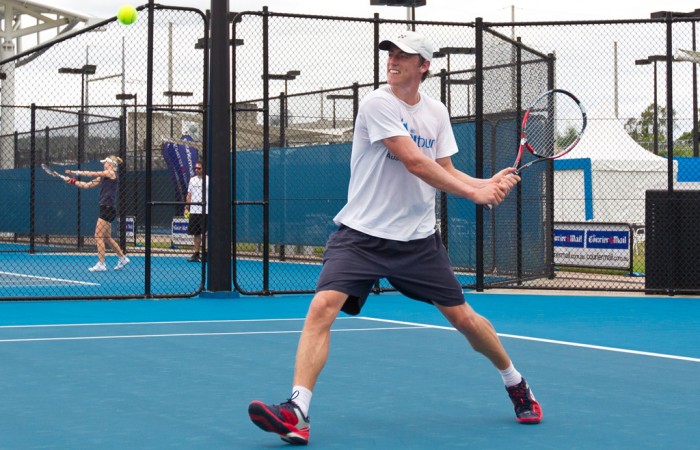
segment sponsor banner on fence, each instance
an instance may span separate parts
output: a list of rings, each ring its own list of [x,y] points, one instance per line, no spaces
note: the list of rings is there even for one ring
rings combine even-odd
[[[163,143],[162,151],[175,191],[175,197],[178,202],[184,202],[187,196],[188,184],[191,177],[194,176],[194,167],[198,160],[198,153],[196,148],[182,143],[168,142]],[[191,137],[185,135],[180,140],[185,142],[192,141]],[[179,207],[178,215],[183,212],[183,207]]]
[[[135,242],[135,218],[132,216],[127,216],[125,220],[125,224],[126,240],[130,242]]]
[[[561,265],[607,268],[616,268],[627,269],[631,268],[631,234],[629,225],[623,224],[569,223],[555,223],[554,236],[554,264]]]
[[[185,245],[190,246],[194,245],[194,238],[192,235],[188,235],[187,232],[189,221],[187,218],[181,217],[174,217],[172,221],[171,241],[173,245]]]

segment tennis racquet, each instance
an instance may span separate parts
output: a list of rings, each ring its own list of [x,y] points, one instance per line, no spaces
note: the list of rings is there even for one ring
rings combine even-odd
[[[49,175],[55,177],[60,178],[65,181],[69,179],[69,177],[61,174],[52,169],[48,166],[42,162],[41,166],[44,171]]]
[[[518,153],[513,167],[517,169],[514,173],[519,175],[524,169],[540,162],[556,159],[570,152],[579,142],[585,130],[587,123],[587,112],[576,96],[569,92],[561,89],[553,89],[542,94],[536,99],[524,114],[521,129],[521,136]],[[535,158],[537,158],[520,166],[525,147]],[[493,205],[484,205],[488,209],[492,209]]]

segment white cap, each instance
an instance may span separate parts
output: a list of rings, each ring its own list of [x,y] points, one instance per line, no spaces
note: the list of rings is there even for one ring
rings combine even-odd
[[[108,157],[102,160],[99,161],[102,163],[109,162],[115,165],[116,166],[118,166],[118,162]]]
[[[380,42],[378,48],[381,50],[389,50],[392,44],[399,48],[403,52],[411,54],[418,54],[428,61],[432,60],[433,53],[433,49],[432,45],[424,35],[413,31],[403,31],[395,37],[390,39],[386,39]]]

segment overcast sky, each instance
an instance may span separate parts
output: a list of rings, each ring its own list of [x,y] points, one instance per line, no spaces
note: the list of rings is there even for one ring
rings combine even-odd
[[[478,0],[427,0],[427,5],[416,9],[417,20],[448,22],[473,22],[478,16],[489,22],[510,22],[514,4],[515,21],[551,21],[649,19],[651,12],[666,10],[688,12],[700,7],[700,0]],[[620,110],[628,116],[634,116],[650,103],[651,94],[639,86],[652,87],[652,71],[632,65],[635,57],[664,51],[658,44],[652,45],[653,36],[642,35],[637,43],[615,33],[598,38],[589,36],[585,39],[599,39],[598,52],[607,52],[609,57],[601,56],[595,59],[595,76],[577,77],[577,62],[565,58],[576,58],[578,54],[572,43],[586,30],[568,30],[563,38],[570,42],[566,50],[571,54],[560,53],[558,81],[581,95],[590,111],[603,107],[610,110],[615,98],[612,93],[615,85],[612,51],[614,42],[620,41]],[[384,19],[406,20],[406,7],[370,6],[370,0],[229,0],[230,10],[240,12],[261,10],[266,5],[271,12],[370,18],[377,12]],[[103,19],[114,17],[119,7],[132,0],[32,0],[66,10]],[[204,10],[211,8],[211,0],[162,0],[161,4],[192,7]],[[320,89],[313,77],[304,77],[304,83],[296,83],[293,89],[299,90]],[[679,98],[689,98],[688,87],[691,83],[679,79],[675,92]],[[554,49],[556,45],[544,34],[534,42],[547,51]],[[690,104],[683,110],[680,102],[673,105],[684,115]],[[134,7],[146,4],[146,0],[133,1]],[[575,75],[567,77],[566,67],[570,67]],[[665,101],[665,93],[659,92],[660,101]],[[97,102],[97,90],[93,90],[92,97]],[[134,82],[144,81],[137,76],[132,76]],[[638,52],[634,49],[637,44],[643,47]],[[662,25],[653,29],[664,31]],[[348,73],[346,79],[353,75]]]
[[[515,21],[562,20],[648,19],[651,12],[666,10],[688,12],[700,7],[700,3],[692,0],[588,0],[575,2],[571,0],[427,0],[427,5],[416,9],[416,19],[421,20],[470,22],[478,16],[493,22],[510,22],[512,7],[514,5]],[[362,17],[370,17],[375,13],[379,13],[381,17],[389,19],[406,19],[406,9],[401,7],[370,6],[370,0],[229,0],[231,11],[260,11],[264,5],[274,12]],[[104,0],[96,1],[74,0],[47,0],[43,3],[88,15],[107,18],[115,15],[119,7],[130,2],[121,0]],[[210,8],[211,0],[176,0],[157,2],[162,4],[194,7],[205,10]],[[139,6],[148,2],[139,1],[130,3]]]

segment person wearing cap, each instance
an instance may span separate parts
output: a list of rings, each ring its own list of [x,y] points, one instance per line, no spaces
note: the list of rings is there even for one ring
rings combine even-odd
[[[105,260],[106,244],[110,246],[118,256],[118,260],[114,270],[119,270],[125,267],[130,261],[118,244],[112,237],[112,223],[118,214],[115,206],[119,182],[117,168],[123,161],[119,156],[111,155],[100,161],[103,165],[103,171],[66,170],[65,173],[72,177],[66,182],[79,188],[88,189],[100,186],[99,201],[99,215],[95,230],[95,238],[98,256],[98,262],[87,270],[94,272],[102,272],[107,271]],[[95,177],[89,181],[81,181],[77,179],[81,177]]]
[[[186,260],[190,262],[200,262],[203,258],[206,262],[205,254],[200,258],[200,253],[202,241],[202,236],[205,231],[206,216],[208,213],[208,205],[206,201],[206,195],[203,196],[203,189],[209,187],[209,176],[203,177],[202,162],[197,162],[195,165],[195,176],[190,178],[188,185],[186,200],[187,204],[184,209],[186,216],[189,215],[187,233],[193,236],[194,244],[194,253]],[[204,202],[204,208],[200,204]]]
[[[385,278],[406,297],[435,305],[453,326],[464,335],[473,348],[487,357],[499,371],[515,407],[517,421],[523,423],[540,423],[543,412],[523,378],[513,365],[490,322],[467,304],[443,243],[436,229],[435,198],[438,190],[482,204],[499,205],[520,179],[510,167],[487,179],[476,179],[456,169],[450,157],[458,151],[447,109],[442,103],[423,94],[418,88],[428,75],[433,54],[431,43],[419,32],[403,31],[397,37],[380,41],[379,49],[388,52],[386,84],[363,98],[357,114],[351,154],[351,170],[347,203],[333,220],[339,227],[329,238],[324,252],[323,265],[298,344],[291,396],[282,404],[266,404],[260,401],[250,402],[248,412],[253,423],[265,431],[276,433],[287,443],[308,444],[310,427],[308,411],[315,383],[328,358],[331,326],[341,311],[353,315],[359,314],[372,288],[379,279]]]

